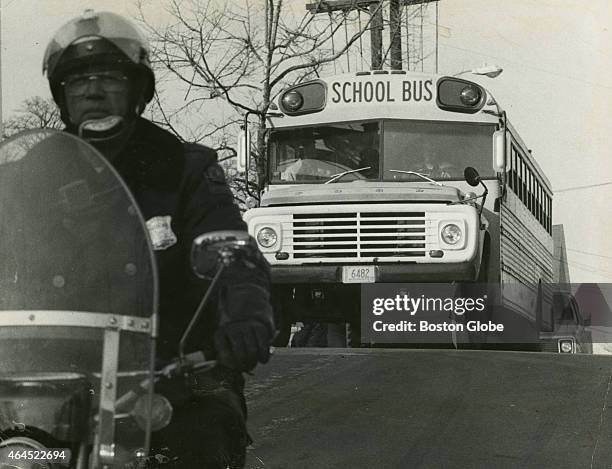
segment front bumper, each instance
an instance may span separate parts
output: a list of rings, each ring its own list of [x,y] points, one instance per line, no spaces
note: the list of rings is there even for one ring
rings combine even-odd
[[[443,283],[457,281],[472,281],[476,280],[478,269],[478,263],[475,259],[467,262],[442,264],[443,263],[429,264],[422,264],[392,263],[376,265],[376,283],[431,282]],[[342,283],[342,265],[328,264],[308,264],[297,266],[272,266],[272,283],[277,284],[306,284],[329,283]]]

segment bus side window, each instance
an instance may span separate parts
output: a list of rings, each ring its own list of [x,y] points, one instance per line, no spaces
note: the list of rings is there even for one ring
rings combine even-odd
[[[533,213],[532,200],[532,188],[533,176],[529,167],[526,164],[526,176],[527,174],[526,181],[527,186],[526,199],[526,205],[528,209],[531,213]]]
[[[550,234],[550,226],[548,222],[548,194],[544,194],[544,221],[546,225],[546,232],[547,230]]]
[[[530,169],[529,174],[529,210],[533,216],[534,213],[535,215],[535,210],[533,186],[534,181],[533,178],[533,174]]]
[[[524,198],[523,193],[524,185],[523,180],[524,182],[524,167],[522,159],[521,159],[519,155],[519,184],[518,191],[519,199],[523,202],[524,202]]]
[[[543,227],[545,227],[544,217],[543,208],[544,195],[544,191],[541,184],[540,185],[539,187],[540,191],[539,208],[540,212],[540,222]]]
[[[538,222],[543,226],[541,214],[541,207],[542,195],[541,188],[540,184],[538,180],[536,180],[536,211],[537,209],[536,215]]]
[[[548,195],[545,191],[544,196],[544,217],[545,225],[547,229],[547,231],[551,231],[548,220]]]
[[[518,195],[518,161],[516,149],[512,144],[511,155],[511,187],[514,192]]]
[[[534,174],[532,174],[532,213],[534,216],[534,218],[537,218],[537,190],[536,188],[537,180]]]
[[[550,229],[548,221],[548,195],[549,194],[545,193],[543,202],[544,206],[544,219],[545,227],[548,232],[550,232]]]
[[[534,174],[532,172],[532,178],[531,176],[532,184],[532,191],[531,195],[532,209],[532,213],[535,219],[536,216],[537,218],[536,200],[537,202],[536,185],[536,178]]]
[[[522,156],[517,153],[516,157],[518,158],[518,169],[519,175],[518,192],[518,196],[522,203],[523,199],[523,159],[522,161],[521,157]]]
[[[532,194],[533,196],[533,175],[530,170],[529,168],[528,170],[528,175],[527,182],[528,186],[527,191],[527,205],[529,210],[533,215],[533,202],[532,204],[533,199]]]
[[[547,195],[546,201],[547,211],[547,221],[548,231],[551,235],[552,233],[552,205],[550,197]]]
[[[524,204],[529,210],[529,169],[527,165],[523,162],[524,163],[525,175],[524,184],[525,188],[524,193]]]
[[[544,192],[543,197],[543,218],[544,226],[547,232],[549,231],[548,222],[548,218],[547,199],[547,194],[548,193]]]

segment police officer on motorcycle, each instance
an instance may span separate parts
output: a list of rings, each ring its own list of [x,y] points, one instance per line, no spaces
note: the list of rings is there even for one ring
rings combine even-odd
[[[157,259],[160,282],[160,331],[157,349],[160,360],[169,360],[177,355],[179,340],[203,296],[207,284],[193,275],[189,263],[189,253],[193,239],[202,233],[218,230],[245,230],[246,226],[235,204],[213,150],[200,145],[182,143],[175,136],[140,116],[154,95],[155,79],[150,63],[150,49],[144,36],[127,20],[115,13],[87,11],[60,28],[47,47],[43,66],[67,132],[80,135],[98,149],[116,168],[133,193],[145,218]],[[267,264],[262,258],[256,264],[232,266],[222,277],[218,306],[207,311],[201,329],[191,342],[190,349],[201,349],[209,356],[217,359],[218,365],[213,371],[192,378],[187,392],[169,387],[160,390],[179,403],[169,427],[153,435],[153,445],[170,447],[170,454],[179,458],[178,467],[243,467],[245,451],[248,441],[242,372],[252,370],[258,362],[267,363],[274,328],[269,297],[269,273]],[[113,236],[113,226],[107,226],[109,238]]]

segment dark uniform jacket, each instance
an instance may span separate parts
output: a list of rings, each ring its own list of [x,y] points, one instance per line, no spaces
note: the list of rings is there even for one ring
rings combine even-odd
[[[213,150],[200,145],[181,143],[175,136],[140,117],[126,147],[113,163],[133,193],[145,218],[156,254],[160,283],[160,338],[158,342],[158,356],[164,359],[176,358],[180,338],[205,293],[207,282],[196,278],[190,266],[190,253],[192,242],[200,234],[217,230],[247,230],[243,221]],[[269,294],[269,267],[264,259],[256,268],[249,268],[238,263],[228,269],[221,280],[221,309],[213,301],[188,349],[203,349],[208,356],[214,356],[212,337],[217,326],[245,319],[257,319],[267,326],[272,337],[274,329]]]

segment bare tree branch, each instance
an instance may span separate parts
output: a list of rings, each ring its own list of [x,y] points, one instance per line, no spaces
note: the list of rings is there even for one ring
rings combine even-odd
[[[43,128],[59,129],[63,128],[59,110],[56,105],[52,100],[43,98],[39,96],[35,96],[25,100],[20,107],[3,125],[4,134],[3,137],[8,137],[24,130]]]
[[[159,109],[158,121],[177,135],[180,131],[185,139],[207,142],[219,151],[219,161],[229,165],[236,154],[233,141],[245,113],[252,114],[257,121],[258,132],[252,150],[253,169],[248,179],[253,192],[259,192],[259,183],[265,175],[267,138],[265,131],[268,124],[266,113],[282,87],[320,75],[326,65],[346,54],[354,44],[371,26],[371,17],[364,27],[356,21],[357,9],[354,0],[342,10],[333,13],[331,25],[312,13],[296,14],[294,5],[284,0],[244,0],[237,2],[226,0],[172,0],[167,10],[171,18],[171,27],[156,26],[147,20],[143,4],[139,4],[139,20],[148,32],[153,44],[153,61],[157,73],[166,72],[164,78],[179,86],[184,102],[171,112],[165,110],[163,100],[157,102]],[[246,189],[245,183],[238,178],[232,178],[232,188],[242,194]],[[347,25],[354,33],[347,41],[341,29]],[[197,116],[207,114],[204,125],[201,119],[191,122],[191,116]],[[336,40],[342,45],[336,50],[331,46]],[[321,6],[325,0],[318,0]]]

